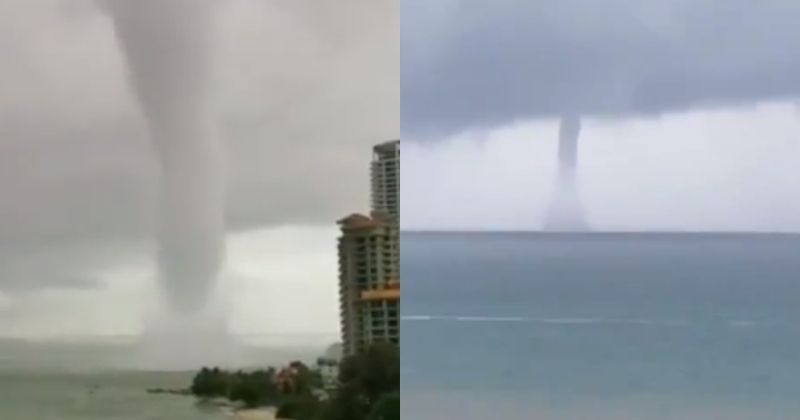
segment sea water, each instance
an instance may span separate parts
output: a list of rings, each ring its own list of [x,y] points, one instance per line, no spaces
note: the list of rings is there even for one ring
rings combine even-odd
[[[226,420],[231,416],[219,407],[203,403],[191,396],[148,393],[152,389],[181,390],[190,387],[193,376],[201,366],[195,365],[189,367],[183,364],[163,365],[149,365],[146,359],[150,352],[142,350],[141,336],[107,338],[68,337],[57,340],[36,340],[0,339],[0,420]],[[234,337],[242,345],[228,368],[265,368],[269,366],[281,366],[292,360],[311,362],[322,352],[323,345],[270,345],[274,337]],[[175,360],[181,359],[182,352],[203,350],[177,347],[172,352]]]
[[[156,420],[219,420],[227,418],[222,411],[214,407],[205,407],[197,403],[194,398],[169,395],[152,395],[145,392],[149,387],[184,388],[191,379],[191,373],[161,372],[140,372],[128,371],[72,373],[30,370],[0,373],[0,418],[12,420]]]
[[[402,323],[402,362],[403,418],[409,420],[462,419],[800,419],[800,267],[800,236],[757,234],[669,234],[403,233],[401,240],[403,286]]]

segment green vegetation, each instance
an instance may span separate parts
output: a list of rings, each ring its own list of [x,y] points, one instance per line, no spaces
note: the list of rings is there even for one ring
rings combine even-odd
[[[241,403],[248,407],[270,406],[278,408],[278,417],[296,420],[400,420],[400,397],[399,393],[400,373],[399,350],[396,345],[382,344],[373,346],[362,354],[344,359],[340,364],[338,386],[324,397],[322,378],[318,370],[309,367],[300,362],[293,362],[281,370],[272,368],[250,372],[228,372],[215,368],[204,368],[195,376],[190,390],[193,394],[202,398],[222,398]]]
[[[294,419],[299,420],[316,419],[322,405],[322,404],[317,398],[311,397],[302,397],[298,399],[286,401],[281,405],[276,413],[277,418],[284,419]]]
[[[215,367],[211,369],[204,367],[194,378],[190,389],[193,394],[202,398],[223,398],[242,403],[247,407],[270,406],[277,406],[287,401],[292,401],[298,397],[310,397],[313,390],[321,381],[320,375],[300,362],[293,362],[285,369],[294,369],[293,380],[293,386],[285,386],[280,380],[282,373],[273,368],[265,370],[228,372]]]
[[[399,392],[393,392],[395,393],[386,394],[377,401],[369,415],[368,415],[366,420],[400,420],[400,396]]]
[[[339,386],[329,402],[323,410],[321,420],[364,420],[381,419],[385,409],[377,406],[391,403],[381,401],[385,398],[391,399],[390,395],[399,395],[400,373],[400,364],[398,346],[390,345],[375,345],[362,354],[344,359],[340,365],[339,374]],[[397,415],[386,419],[399,418],[399,403],[397,404]]]

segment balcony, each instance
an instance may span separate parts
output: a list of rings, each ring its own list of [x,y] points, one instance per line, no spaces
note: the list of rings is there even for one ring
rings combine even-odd
[[[361,292],[361,301],[387,300],[399,300],[400,296],[400,285],[398,280],[389,280],[384,287],[367,290]]]

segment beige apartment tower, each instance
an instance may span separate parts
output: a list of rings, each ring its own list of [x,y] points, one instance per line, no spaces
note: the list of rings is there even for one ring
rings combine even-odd
[[[372,343],[386,342],[399,344],[399,305],[400,295],[399,248],[399,140],[374,146],[371,166],[372,204],[373,210],[369,216],[355,213],[340,220],[341,235],[338,242],[339,260],[339,282],[341,327],[344,355],[356,355]]]
[[[342,335],[345,355],[351,355],[359,352],[371,343],[380,342],[399,343],[399,272],[398,229],[393,221],[384,214],[375,213],[370,216],[353,214],[339,221],[342,232],[339,242],[340,292],[340,306]]]
[[[400,141],[396,140],[377,145],[373,147],[373,156],[371,166],[371,197],[372,211],[384,213],[396,218],[399,218],[400,168]]]

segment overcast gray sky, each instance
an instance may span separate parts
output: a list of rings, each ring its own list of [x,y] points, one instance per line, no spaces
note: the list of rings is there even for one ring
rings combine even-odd
[[[597,229],[634,230],[661,229],[694,230],[800,230],[798,113],[795,103],[800,91],[800,55],[789,53],[800,48],[800,3],[790,0],[742,1],[702,0],[610,1],[568,0],[556,2],[513,0],[486,2],[450,0],[435,2],[408,0],[401,5],[402,136],[404,140],[403,227],[407,229],[539,229],[555,183],[557,118],[565,113],[581,114],[584,122],[579,145],[579,188],[590,223]]]
[[[146,126],[126,82],[125,68],[110,19],[93,0],[6,0],[0,6],[0,174],[0,311],[18,311],[23,299],[35,299],[49,288],[72,288],[75,293],[106,291],[116,271],[148,269],[156,192],[156,160],[146,136]],[[368,165],[371,145],[399,136],[399,26],[397,1],[346,0],[331,4],[309,0],[273,2],[254,0],[226,0],[218,3],[217,12],[221,30],[215,57],[220,71],[216,87],[221,96],[218,120],[227,152],[229,176],[228,219],[235,238],[263,235],[248,242],[264,252],[249,253],[262,264],[262,277],[275,276],[269,249],[280,249],[288,230],[326,243],[330,249],[324,264],[292,276],[332,285],[319,293],[334,320],[315,327],[335,331],[335,222],[339,216],[368,208]],[[293,256],[308,254],[307,262],[319,261],[319,249],[296,243]],[[248,268],[249,276],[258,279],[258,270]],[[11,327],[0,324],[0,334]]]
[[[587,0],[542,1],[502,0],[490,2],[450,0],[437,1],[409,0],[402,2],[402,121],[404,134],[503,123],[511,119],[558,115],[567,112],[598,115],[654,114],[703,107],[750,103],[756,100],[792,98],[800,92],[800,58],[787,52],[800,48],[800,31],[796,24],[800,16],[800,3],[790,0],[656,0],[652,1],[618,0],[597,1]]]

